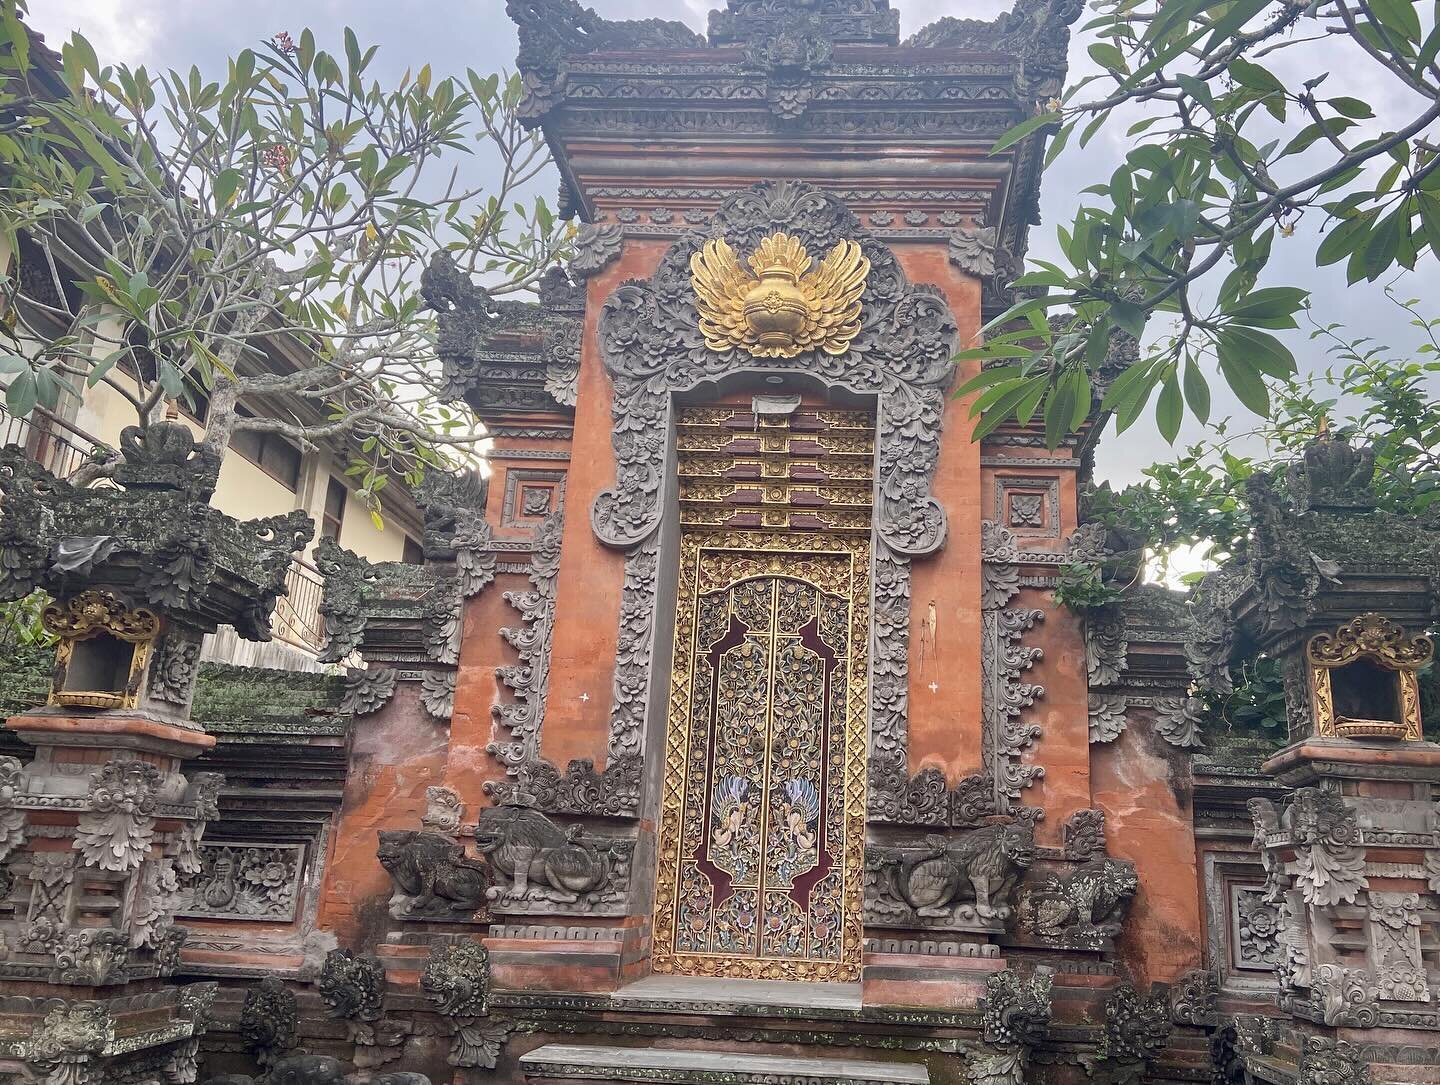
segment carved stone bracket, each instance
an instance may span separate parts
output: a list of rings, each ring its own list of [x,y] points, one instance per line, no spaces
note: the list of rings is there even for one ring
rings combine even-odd
[[[1144,1079],[1150,1065],[1168,1044],[1173,1027],[1169,1007],[1165,998],[1157,995],[1141,997],[1129,982],[1119,985],[1107,1000],[1105,1008],[1105,1023],[1097,1063],[1115,1085],[1136,1085]]]
[[[627,552],[609,750],[611,758],[640,754],[653,654],[659,522],[674,485],[666,467],[673,395],[735,374],[803,372],[837,388],[878,398],[877,493],[875,528],[875,620],[872,631],[872,753],[903,763],[907,740],[909,559],[934,552],[945,540],[946,515],[929,490],[937,459],[945,390],[953,375],[954,320],[937,291],[909,284],[890,250],[864,231],[852,213],[837,199],[802,183],[762,184],[724,200],[707,230],[690,230],[670,249],[651,281],[623,283],[606,301],[597,331],[603,363],[614,384],[613,412],[617,486],[598,495],[592,510],[592,526],[600,542]],[[812,252],[826,252],[843,240],[856,241],[872,266],[862,298],[862,328],[843,355],[807,352],[794,358],[756,359],[741,349],[714,352],[705,345],[690,279],[690,259],[711,236],[723,236],[737,252],[750,253],[764,237],[781,227]]]
[[[983,1045],[970,1057],[969,1068],[975,1085],[1025,1085],[1032,1050],[1047,1039],[1052,1011],[1051,995],[1053,975],[1052,969],[1041,967],[1027,977],[1009,969],[994,973],[987,979],[985,996],[981,1006]]]
[[[1039,887],[1022,889],[1019,912],[1021,928],[1047,945],[1057,948],[1093,950],[1108,949],[1122,927],[1138,885],[1134,863],[1108,858],[1098,858],[1085,863],[1068,873],[1051,875]]]

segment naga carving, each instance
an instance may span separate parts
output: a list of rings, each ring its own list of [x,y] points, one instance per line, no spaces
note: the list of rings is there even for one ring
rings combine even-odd
[[[1048,1034],[1052,1010],[1051,995],[1053,971],[1042,966],[1026,977],[1010,968],[994,973],[987,979],[985,996],[981,1007],[983,1046],[971,1058],[969,1066],[975,1085],[1025,1085],[1032,1049],[1044,1041]]]

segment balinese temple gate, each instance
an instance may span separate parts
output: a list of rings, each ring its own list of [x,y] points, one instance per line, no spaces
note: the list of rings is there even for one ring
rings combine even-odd
[[[0,766],[0,859],[10,858],[0,974],[31,987],[0,1002],[0,1063],[57,1085],[263,1074],[270,1085],[437,1082],[854,1085],[1440,1082],[1439,753],[1420,711],[1440,582],[1440,528],[1375,510],[1370,451],[1320,436],[1290,468],[1251,480],[1254,544],[1190,595],[1134,583],[1138,554],[1085,513],[1101,411],[1052,452],[1039,430],[1011,424],[976,442],[955,357],[1004,307],[1036,213],[1043,134],[992,155],[994,140],[1061,90],[1076,0],[1027,0],[992,22],[944,17],[903,40],[888,0],[727,0],[703,36],[674,21],[608,22],[570,0],[508,0],[520,35],[525,117],[547,137],[578,232],[574,260],[544,277],[538,303],[497,302],[440,256],[425,275],[450,392],[489,427],[488,476],[426,482],[425,564],[372,564],[322,539],[328,661],[349,666],[345,679],[196,669],[200,633],[236,621],[258,639],[304,525],[217,523],[229,565],[176,596],[171,553],[140,529],[161,514],[199,523],[209,494],[186,483],[202,454],[158,425],[126,446],[130,482],[103,500],[153,509],[103,555],[101,502],[11,458],[0,462],[4,592],[52,591],[62,652],[49,705],[14,716]],[[1209,728],[1201,701],[1261,657],[1282,673],[1290,733],[1277,753]],[[1053,598],[1061,572],[1079,565],[1131,586],[1117,603],[1071,610]],[[100,628],[130,662],[119,692],[74,691],[102,678],[85,643]],[[58,551],[34,546],[24,516],[63,506]],[[1116,337],[1103,379],[1135,358],[1135,342]]]

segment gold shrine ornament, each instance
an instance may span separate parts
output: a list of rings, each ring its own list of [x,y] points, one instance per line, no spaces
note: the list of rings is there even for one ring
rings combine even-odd
[[[812,259],[798,238],[779,232],[764,237],[748,260],[753,275],[746,272],[724,238],[711,239],[691,259],[692,284],[696,295],[700,330],[708,347],[719,352],[738,348],[760,358],[791,358],[815,348],[833,356],[845,353],[860,330],[861,299],[871,265],[857,242],[840,240],[812,272]]]

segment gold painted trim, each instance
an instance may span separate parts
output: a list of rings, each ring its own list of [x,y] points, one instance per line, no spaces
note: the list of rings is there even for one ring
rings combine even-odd
[[[1306,649],[1312,707],[1317,736],[1420,741],[1423,736],[1417,671],[1433,658],[1434,642],[1426,635],[1408,636],[1403,628],[1378,613],[1365,613],[1338,627],[1335,633],[1319,633],[1309,639]],[[1354,719],[1336,715],[1330,671],[1365,657],[1397,676],[1400,721]]]
[[[796,532],[739,531],[683,534],[681,541],[676,626],[657,849],[656,903],[651,961],[654,972],[776,980],[853,981],[859,978],[863,952],[863,899],[869,668],[871,539]],[[674,948],[690,738],[689,711],[694,675],[699,594],[728,589],[742,581],[765,576],[790,577],[851,601],[844,737],[845,744],[842,914],[839,925],[840,951],[835,961],[753,957],[714,953],[679,953]],[[721,559],[705,571],[707,554]]]
[[[138,705],[140,687],[153,644],[161,629],[160,618],[148,609],[131,607],[110,591],[88,590],[60,603],[53,603],[42,611],[41,624],[47,631],[61,638],[57,647],[51,687],[46,703],[58,706],[103,709],[133,709]],[[72,661],[75,644],[103,633],[134,645],[124,690],[61,690]]]

